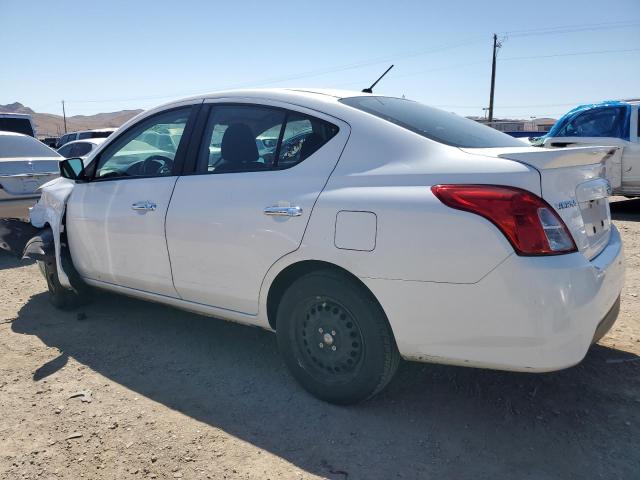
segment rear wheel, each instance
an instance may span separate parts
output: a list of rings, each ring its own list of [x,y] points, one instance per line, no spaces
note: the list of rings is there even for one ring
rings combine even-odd
[[[328,270],[309,273],[295,281],[286,291],[278,308],[276,328],[279,347],[288,367],[296,379],[311,393],[321,399],[335,404],[352,404],[368,399],[383,389],[393,376],[398,366],[400,357],[390,328],[383,311],[369,292],[354,280],[338,272]]]

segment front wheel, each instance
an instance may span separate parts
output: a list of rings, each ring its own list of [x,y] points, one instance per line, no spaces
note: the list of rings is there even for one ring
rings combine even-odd
[[[338,272],[328,270],[309,273],[295,281],[284,294],[278,308],[276,323],[276,330],[279,348],[290,371],[306,390],[322,400],[338,404],[352,404],[368,399],[380,392],[392,378],[398,366],[400,357],[392,332],[384,313],[369,291],[355,280]]]
[[[80,305],[86,302],[86,294],[82,296],[72,290],[66,288],[61,285],[58,277],[56,260],[54,256],[49,256],[42,260],[38,260],[38,265],[47,283],[49,300],[51,304],[60,309],[69,309]]]

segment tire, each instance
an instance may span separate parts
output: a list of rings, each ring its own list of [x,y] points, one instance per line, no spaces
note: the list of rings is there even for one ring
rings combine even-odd
[[[305,389],[318,398],[331,403],[344,405],[357,403],[369,399],[381,391],[390,381],[398,367],[400,356],[390,327],[384,313],[372,294],[356,281],[341,273],[329,270],[324,270],[309,273],[298,279],[285,291],[277,310],[276,331],[279,348],[287,366],[292,374]]]
[[[80,295],[74,291],[63,287],[59,281],[55,257],[51,256],[37,262],[40,269],[47,282],[48,290],[48,296],[50,303],[59,309],[70,309],[84,304],[87,300],[86,295]]]

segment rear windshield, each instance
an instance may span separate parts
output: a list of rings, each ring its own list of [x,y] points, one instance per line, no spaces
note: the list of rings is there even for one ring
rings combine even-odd
[[[513,138],[508,135],[469,119],[412,101],[398,98],[361,96],[340,99],[340,102],[376,116],[437,142],[457,147],[474,148],[508,147],[513,146],[522,147],[523,143]]]
[[[51,149],[41,142],[32,137],[9,135],[0,135],[0,158],[33,157],[31,158],[46,157],[60,157],[58,153]]]
[[[30,136],[34,136],[34,132],[30,120],[25,118],[0,117],[0,131],[6,131],[25,134]]]

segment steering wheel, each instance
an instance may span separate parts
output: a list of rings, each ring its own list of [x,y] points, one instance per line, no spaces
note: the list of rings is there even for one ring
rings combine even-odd
[[[142,164],[141,172],[143,176],[160,176],[169,174],[172,172],[173,162],[171,158],[161,155],[152,155],[144,160]]]

